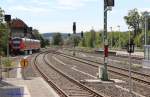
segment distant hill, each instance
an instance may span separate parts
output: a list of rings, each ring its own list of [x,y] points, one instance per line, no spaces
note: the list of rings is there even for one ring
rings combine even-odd
[[[44,38],[45,39],[51,40],[53,36],[55,33],[53,32],[49,32],[47,33],[43,33],[42,35]],[[64,40],[65,39],[67,38],[69,33],[61,33],[61,34]],[[80,33],[77,33],[78,36],[80,36]]]
[[[43,33],[42,36],[45,37],[52,37],[54,33]]]

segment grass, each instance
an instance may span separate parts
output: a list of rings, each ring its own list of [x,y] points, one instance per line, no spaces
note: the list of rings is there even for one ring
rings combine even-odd
[[[136,70],[142,68],[142,65],[140,64],[132,64],[131,68]]]

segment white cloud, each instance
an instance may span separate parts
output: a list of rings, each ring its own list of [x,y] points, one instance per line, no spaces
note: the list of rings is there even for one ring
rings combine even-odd
[[[7,3],[12,3],[16,0],[6,0]]]
[[[47,0],[31,0],[30,2],[36,5],[44,6],[49,5],[49,1]]]
[[[93,2],[97,0],[57,0],[58,6],[56,8],[64,9],[69,10],[75,9],[79,8],[83,6],[88,2]]]
[[[150,12],[150,8],[139,8],[138,10],[141,12],[146,11]]]
[[[9,7],[10,12],[11,11],[22,12],[34,13],[38,13],[36,14],[42,13],[43,15],[43,13],[51,11],[52,10],[49,10],[45,8],[38,7],[28,6],[19,5],[17,6],[13,6]]]

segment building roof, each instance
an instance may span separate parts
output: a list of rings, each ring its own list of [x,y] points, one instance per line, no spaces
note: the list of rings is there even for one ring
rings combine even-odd
[[[27,24],[23,21],[21,19],[15,18],[17,19],[12,19],[11,24],[11,28],[23,28],[27,27]]]

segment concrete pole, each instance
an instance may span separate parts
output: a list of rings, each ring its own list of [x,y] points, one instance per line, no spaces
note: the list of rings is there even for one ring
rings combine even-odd
[[[108,45],[107,32],[107,4],[106,0],[104,0],[104,29],[103,36],[104,50],[104,67],[102,71],[102,75],[100,75],[98,76],[101,77],[101,80],[106,81],[108,81],[108,75],[107,70],[108,56]],[[101,70],[101,68],[99,65],[99,70]],[[100,72],[98,73],[100,74]]]
[[[111,49],[113,46],[113,42],[112,44],[113,40],[113,34],[112,27],[110,27],[111,33]]]

